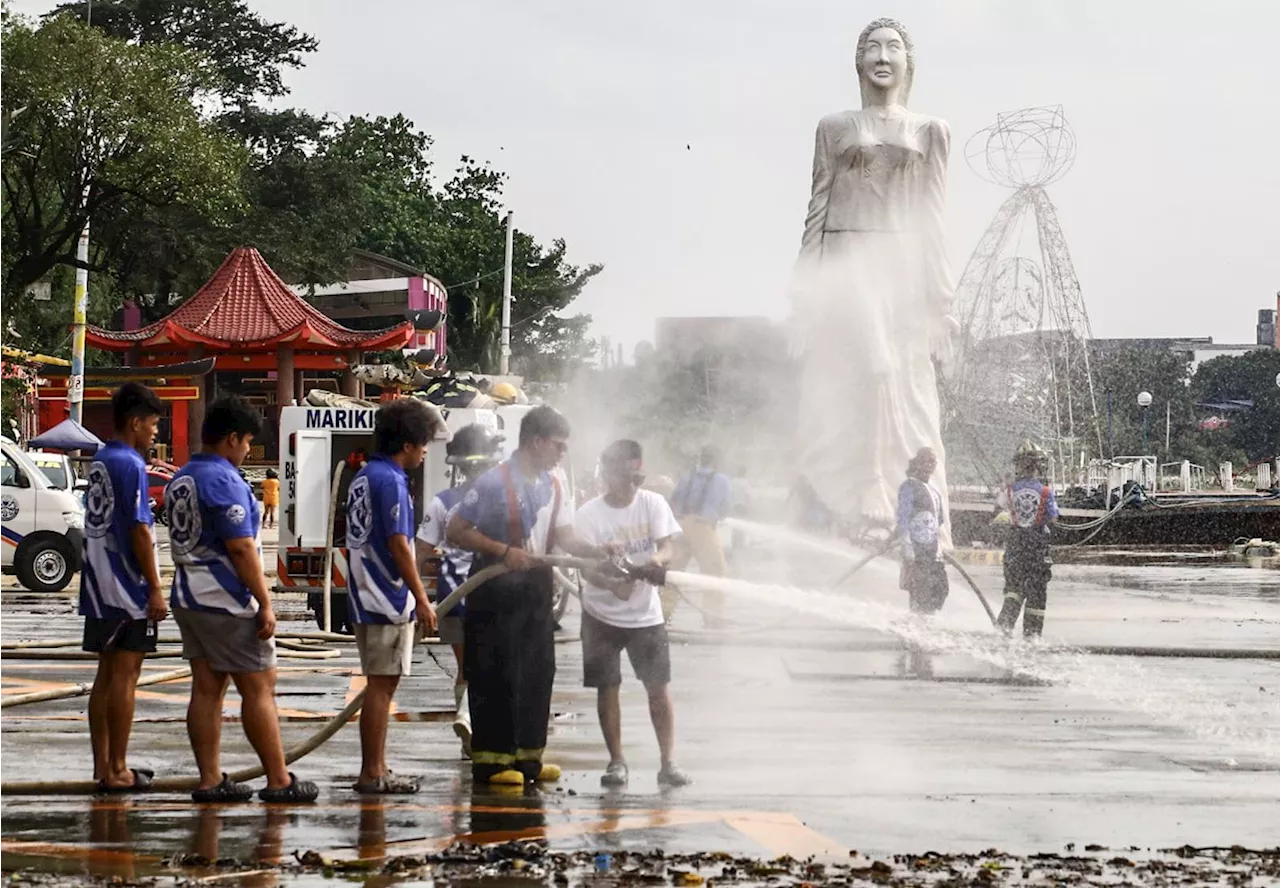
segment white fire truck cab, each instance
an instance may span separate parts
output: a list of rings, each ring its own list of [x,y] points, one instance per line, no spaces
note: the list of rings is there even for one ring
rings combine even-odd
[[[354,479],[362,457],[372,453],[375,408],[334,406],[322,407],[288,406],[281,411],[280,492],[277,591],[307,592],[310,607],[322,625],[325,558],[334,474],[339,465],[344,465],[333,512],[333,556],[331,572],[331,626],[334,631],[349,631],[345,600],[348,576],[345,503],[350,482]],[[442,409],[450,433],[473,423],[484,425],[503,435],[503,458],[515,451],[520,421],[530,408],[519,404],[492,409]],[[430,444],[423,467],[410,474],[410,489],[416,521],[420,519],[430,498],[453,483],[453,468],[447,464],[443,441]]]

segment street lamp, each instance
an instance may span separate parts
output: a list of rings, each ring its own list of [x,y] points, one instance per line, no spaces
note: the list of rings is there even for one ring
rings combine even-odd
[[[1146,456],[1148,449],[1148,410],[1154,398],[1150,392],[1143,390],[1137,395],[1137,402],[1142,411],[1143,427],[1143,455]]]

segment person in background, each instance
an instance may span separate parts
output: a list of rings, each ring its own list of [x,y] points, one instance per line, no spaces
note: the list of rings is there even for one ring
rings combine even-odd
[[[729,478],[717,470],[718,454],[712,446],[705,446],[700,453],[697,467],[681,478],[671,498],[671,504],[683,532],[671,565],[672,570],[682,571],[695,559],[702,574],[722,578],[727,572],[727,565],[719,533],[719,524],[728,516],[732,503],[732,490]],[[704,621],[711,625],[723,620],[723,594],[717,591],[707,593],[704,599]],[[664,612],[669,620],[674,610],[677,597],[670,590],[664,590],[663,597]]]
[[[1007,634],[1011,633],[1022,612],[1024,637],[1039,637],[1043,631],[1047,602],[1047,587],[1051,577],[1050,529],[1060,514],[1053,490],[1041,480],[1048,470],[1048,455],[1033,442],[1027,441],[1020,446],[1014,455],[1015,481],[998,495],[997,506],[1008,512],[1010,524],[1004,558],[1005,597],[997,624]]]
[[[187,717],[188,736],[199,768],[199,783],[191,798],[200,803],[244,802],[253,798],[252,786],[234,782],[220,770],[220,745],[225,693],[232,680],[241,698],[241,725],[266,771],[267,786],[258,793],[261,801],[273,803],[312,802],[320,794],[315,782],[301,781],[287,769],[275,698],[276,675],[275,616],[262,566],[259,540],[260,518],[258,501],[238,470],[262,425],[261,415],[241,397],[229,396],[212,403],[202,425],[202,449],[176,474],[166,490],[165,503],[175,570],[170,605],[182,637],[183,657],[191,663],[192,685]]]
[[[97,654],[97,669],[87,708],[96,789],[104,793],[138,792],[151,788],[152,771],[127,767],[127,752],[134,714],[136,686],[145,654],[156,650],[158,622],[165,618],[168,609],[160,582],[144,454],[153,444],[164,405],[152,390],[136,382],[126,382],[112,397],[114,436],[97,452],[88,473],[83,560],[80,587],[79,613],[85,617],[83,650]]]
[[[906,480],[900,485],[898,493],[897,528],[902,558],[901,587],[909,593],[909,605],[912,613],[936,613],[943,605],[949,593],[949,585],[939,539],[939,527],[945,521],[941,494],[929,481],[937,466],[937,455],[931,448],[923,446],[908,463]]]
[[[360,720],[362,767],[354,789],[360,794],[409,794],[418,792],[417,780],[393,775],[386,762],[386,739],[391,706],[401,677],[411,674],[415,619],[429,632],[436,627],[436,617],[419,574],[414,553],[415,526],[408,474],[422,466],[430,442],[445,426],[437,410],[414,398],[400,398],[381,405],[374,419],[374,453],[350,484],[347,501],[347,538],[350,581],[348,603],[362,669],[366,682],[366,694]]]
[[[472,553],[447,543],[446,535],[449,519],[477,479],[500,461],[501,436],[484,426],[474,422],[456,432],[447,445],[447,462],[457,469],[456,483],[433,497],[418,528],[416,554],[419,572],[424,576],[435,577],[435,598],[437,605],[464,583],[471,573]],[[438,636],[451,647],[456,659],[454,729],[462,744],[464,756],[470,757],[471,741],[471,725],[464,665],[464,600],[439,619]]]
[[[472,577],[489,566],[502,565],[509,571],[482,584],[469,596],[464,624],[464,659],[472,728],[472,775],[477,783],[522,786],[525,782],[559,780],[561,768],[543,760],[547,737],[555,661],[552,567],[541,556],[558,548],[582,558],[607,558],[615,550],[588,545],[577,539],[573,529],[574,504],[553,473],[567,449],[570,430],[567,420],[550,406],[539,406],[526,413],[520,424],[518,449],[512,457],[478,478],[451,516],[446,532],[449,543],[473,553]],[[533,544],[534,529],[544,515],[548,531],[543,545]]]
[[[656,582],[660,582],[666,570],[652,571],[669,563],[673,553],[672,539],[680,530],[667,501],[652,491],[639,489],[644,480],[642,446],[633,440],[620,440],[607,447],[600,459],[605,492],[584,505],[575,518],[576,535],[586,544],[620,546],[633,574],[627,577],[606,576],[602,571],[584,571],[582,633],[584,686],[597,689],[597,711],[610,759],[600,783],[607,787],[624,787],[630,778],[622,745],[620,689],[622,650],[626,651],[636,678],[642,682],[648,695],[649,711],[662,758],[657,782],[663,786],[685,786],[692,781],[674,762],[674,712],[670,694],[671,668],[667,627]]]
[[[267,468],[265,479],[262,484],[263,522],[265,527],[275,528],[280,494],[280,484],[277,471],[272,468]]]

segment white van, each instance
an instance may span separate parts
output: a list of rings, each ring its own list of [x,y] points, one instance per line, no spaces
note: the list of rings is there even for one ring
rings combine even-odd
[[[75,493],[53,487],[43,471],[8,438],[0,438],[0,516],[3,520],[0,564],[5,572],[14,571],[23,587],[35,592],[56,593],[64,589],[81,566],[83,547],[84,509]]]

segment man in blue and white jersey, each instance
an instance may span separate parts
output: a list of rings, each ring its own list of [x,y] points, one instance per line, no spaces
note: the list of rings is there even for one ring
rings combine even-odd
[[[447,444],[447,463],[457,469],[454,485],[439,492],[428,505],[418,529],[416,550],[419,572],[424,576],[435,578],[435,600],[438,605],[469,578],[472,567],[472,552],[448,544],[446,533],[449,520],[477,479],[499,462],[500,436],[480,423],[472,423],[457,431]],[[452,648],[457,666],[455,681],[455,712],[454,729],[462,743],[464,755],[470,757],[471,727],[464,662],[464,628],[465,602],[460,602],[439,619],[438,637]]]
[[[423,464],[428,443],[445,427],[441,416],[434,408],[414,398],[401,398],[383,405],[375,415],[374,454],[350,484],[347,501],[347,539],[349,574],[348,612],[353,624],[362,670],[367,682],[360,724],[362,767],[354,790],[363,794],[397,794],[418,792],[417,780],[393,775],[385,762],[385,744],[391,704],[401,676],[410,675],[414,640],[413,619],[434,630],[436,617],[419,575],[413,549],[415,526],[407,472],[417,470]]]
[[[169,484],[165,499],[175,571],[170,603],[183,640],[183,656],[191,662],[193,681],[187,720],[189,737],[200,773],[200,785],[191,795],[196,802],[249,801],[253,791],[248,784],[233,783],[220,769],[220,739],[224,695],[232,679],[242,699],[242,727],[265,768],[268,784],[258,795],[265,802],[315,801],[319,793],[316,784],[299,780],[287,770],[275,701],[276,657],[274,636],[276,621],[262,566],[258,539],[260,512],[256,498],[238,470],[261,427],[261,415],[243,399],[233,396],[220,399],[210,407],[202,427],[202,452],[195,454]]]
[[[85,618],[83,650],[98,654],[98,667],[89,701],[89,728],[94,761],[94,777],[100,792],[131,792],[150,788],[152,772],[127,767],[127,750],[133,720],[136,686],[145,653],[156,650],[157,624],[168,612],[159,577],[144,455],[152,447],[164,406],[154,392],[137,382],[122,385],[111,398],[115,435],[96,455],[87,477],[85,534],[79,612]]]

